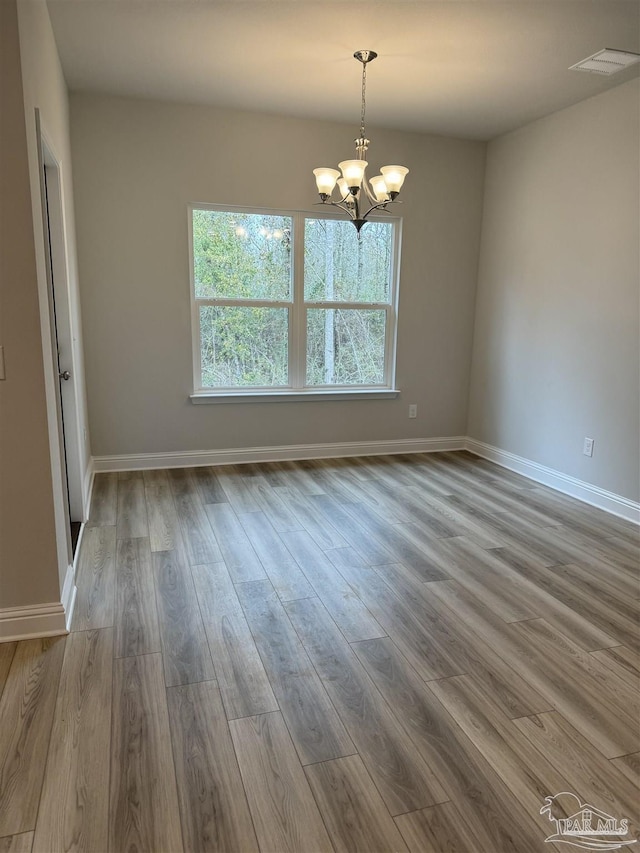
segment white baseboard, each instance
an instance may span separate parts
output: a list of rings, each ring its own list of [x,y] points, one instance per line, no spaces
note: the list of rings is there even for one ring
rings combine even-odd
[[[65,609],[60,601],[23,607],[5,608],[0,610],[0,642],[4,642],[68,634],[65,618]]]
[[[471,438],[466,438],[466,449],[475,454],[542,484],[596,507],[640,525],[640,504],[611,492],[535,462]]]
[[[0,642],[16,641],[68,634],[69,631],[76,599],[77,589],[75,583],[75,566],[81,543],[82,528],[73,565],[69,565],[66,573],[60,602],[56,602],[18,607],[0,609]]]
[[[82,522],[75,550],[73,564],[69,566],[66,577],[61,597],[63,606],[65,610],[65,618],[67,629],[70,630],[76,600],[77,590],[75,583],[75,579],[77,575],[77,568],[84,534],[86,527],[86,523]]]
[[[84,474],[83,483],[83,509],[85,517],[85,520],[88,520],[90,511],[92,493],[94,480],[95,469],[93,457],[91,457]]]
[[[152,453],[132,455],[105,456],[93,457],[95,472],[138,470],[264,462],[296,460],[319,458],[333,458],[368,455],[433,452],[449,450],[459,450],[465,448],[465,437],[460,436],[423,439],[413,439],[325,444],[315,444],[198,451],[185,451],[170,453]]]
[[[640,504],[631,500],[532,461],[468,437],[455,436],[430,438],[280,446],[194,451],[179,451],[171,453],[152,453],[93,457],[92,473],[97,472],[139,470],[262,462],[390,454],[435,452],[466,449],[475,454],[589,504],[636,523],[640,523]]]

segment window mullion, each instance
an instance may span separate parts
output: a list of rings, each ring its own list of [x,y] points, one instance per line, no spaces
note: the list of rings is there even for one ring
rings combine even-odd
[[[387,302],[380,303],[368,302],[354,302],[326,301],[310,302],[305,303],[307,308],[327,310],[330,309],[343,309],[366,310],[387,310],[391,305]]]
[[[293,216],[294,241],[293,286],[293,306],[291,312],[291,349],[289,357],[290,377],[291,386],[295,389],[300,389],[305,386],[306,376],[306,314],[304,302],[304,232],[305,218],[303,214],[298,213]]]
[[[196,306],[227,307],[239,307],[237,308],[250,307],[281,308],[290,308],[292,304],[291,300],[270,300],[245,298],[241,299],[223,298],[209,298],[195,297]]]

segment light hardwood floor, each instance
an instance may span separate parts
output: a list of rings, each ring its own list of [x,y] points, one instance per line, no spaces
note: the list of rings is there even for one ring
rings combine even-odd
[[[462,452],[97,475],[91,513],[81,544],[73,632],[67,637],[0,645],[0,851],[101,851],[316,853],[323,851],[442,853],[523,853],[567,849],[567,844],[546,843],[556,826],[541,810],[546,797],[566,792],[630,825],[626,841],[640,836],[640,716],[639,555],[637,527]],[[555,801],[558,816],[576,801]]]

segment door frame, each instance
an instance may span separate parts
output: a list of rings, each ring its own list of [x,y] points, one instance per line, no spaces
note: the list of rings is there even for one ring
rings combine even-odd
[[[49,306],[53,332],[57,335],[60,369],[71,371],[71,380],[61,385],[61,419],[68,476],[70,517],[72,521],[83,521],[83,501],[78,408],[76,396],[76,374],[74,360],[74,337],[72,327],[71,297],[67,264],[67,245],[64,216],[62,174],[60,164],[45,136],[41,131],[43,165],[46,175],[46,196],[43,200],[49,227],[49,238],[45,235],[45,242],[49,242],[51,250],[50,263],[47,273],[49,288]],[[56,355],[54,351],[54,368],[56,365]]]
[[[72,295],[69,288],[68,245],[63,201],[64,193],[62,162],[42,125],[40,112],[36,107],[35,116],[40,194],[46,276],[46,301],[42,307],[46,315],[43,319],[42,336],[49,435],[61,600],[70,615],[75,595],[75,573],[70,531],[71,514],[79,522],[86,521],[83,487],[80,410],[77,383],[80,377],[74,343],[77,337],[73,327]],[[62,369],[70,369],[72,380],[61,384],[58,374],[58,349],[64,362]]]

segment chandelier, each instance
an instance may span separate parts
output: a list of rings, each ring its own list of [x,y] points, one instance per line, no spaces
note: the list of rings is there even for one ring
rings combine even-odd
[[[377,57],[377,53],[371,50],[359,50],[354,53],[354,58],[362,63],[362,89],[360,135],[355,141],[356,147],[356,159],[343,161],[338,164],[340,171],[331,168],[321,167],[313,170],[321,202],[341,209],[348,215],[359,233],[373,211],[380,209],[386,211],[388,204],[394,203],[409,170],[405,166],[393,165],[383,166],[379,174],[368,180],[365,173],[368,163],[365,158],[370,141],[366,138],[365,129],[366,95],[366,76],[367,64]],[[340,201],[333,201],[331,197],[337,183],[340,196]],[[363,213],[363,206],[368,203],[370,207]]]

